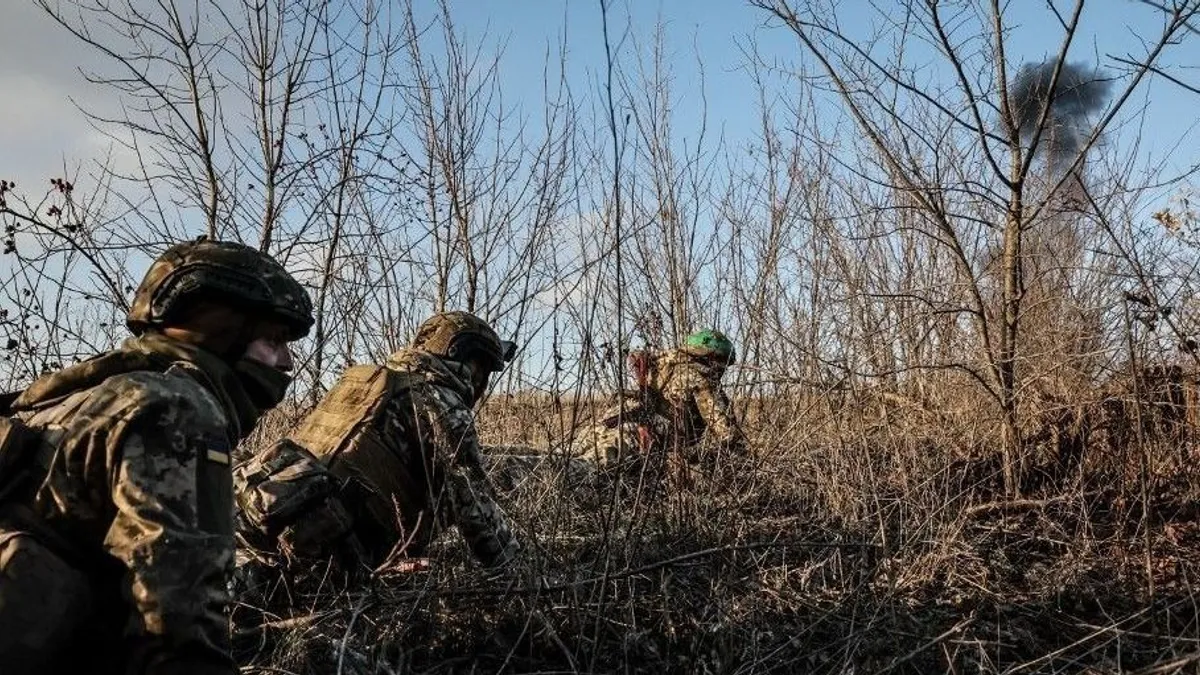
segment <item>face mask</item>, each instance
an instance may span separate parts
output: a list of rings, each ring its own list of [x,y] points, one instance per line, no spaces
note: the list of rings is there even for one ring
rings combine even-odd
[[[483,371],[481,376],[478,370],[475,370],[472,384],[474,397],[473,404],[478,404],[483,397],[487,390],[491,375],[490,371]]]
[[[278,369],[261,363],[252,359],[242,358],[235,365],[234,369],[236,374],[252,403],[262,411],[274,408],[282,401],[293,379],[290,375]]]

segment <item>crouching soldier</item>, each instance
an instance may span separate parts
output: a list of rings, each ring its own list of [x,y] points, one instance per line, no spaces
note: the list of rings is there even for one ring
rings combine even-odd
[[[0,665],[5,675],[55,673],[232,675],[238,671],[230,657],[227,584],[234,557],[231,450],[253,429],[260,415],[283,399],[292,363],[288,343],[305,335],[313,322],[308,294],[276,261],[252,248],[233,243],[199,240],[171,247],[154,262],[136,292],[126,322],[133,335],[117,349],[43,377],[28,387],[11,405],[12,418],[0,418]]]
[[[595,424],[582,430],[573,443],[574,454],[604,467],[621,467],[626,475],[633,467],[641,477],[668,478],[677,487],[691,486],[694,468],[712,475],[724,456],[745,454],[745,443],[728,398],[720,386],[723,375],[736,358],[732,342],[717,330],[702,330],[689,336],[682,347],[661,352],[642,350],[631,352],[628,359],[629,371],[636,380],[636,389],[622,392],[619,401],[599,416]]]
[[[720,331],[705,329],[689,335],[683,346],[651,357],[649,388],[662,405],[661,412],[672,424],[668,443],[693,461],[712,461],[700,447],[707,440],[711,451],[741,454],[745,449],[745,440],[721,382],[728,367],[736,362],[736,353],[732,342]]]
[[[577,462],[592,466],[595,473],[593,484],[615,486],[625,489],[658,488],[671,468],[671,458],[665,449],[671,430],[670,420],[663,415],[667,405],[657,390],[652,387],[652,357],[648,352],[638,351],[630,354],[628,360],[629,371],[634,377],[636,388],[619,392],[616,401],[597,415],[592,423],[577,430],[568,445],[568,452]]]
[[[594,465],[597,469],[611,471],[623,468],[640,467],[649,459],[661,453],[670,432],[669,420],[661,415],[640,392],[622,392],[617,402],[601,412],[594,423],[577,431],[570,446],[572,455]]]
[[[487,568],[512,563],[520,548],[503,511],[495,501],[483,464],[472,409],[485,393],[491,373],[501,371],[516,349],[512,342],[502,341],[487,323],[465,312],[446,312],[431,317],[420,326],[411,346],[392,354],[384,366],[367,365],[351,367],[289,438],[236,470],[248,541],[267,542],[287,558],[337,555],[343,564],[356,559],[359,573],[384,572],[424,555],[439,530],[455,525],[476,559]]]

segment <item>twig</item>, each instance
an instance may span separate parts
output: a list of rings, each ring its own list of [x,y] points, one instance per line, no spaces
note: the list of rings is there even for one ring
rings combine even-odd
[[[1028,499],[1021,499],[991,502],[980,504],[964,510],[963,517],[973,517],[982,513],[995,510],[1007,510],[1041,508],[1054,503],[1065,501],[1067,497],[1055,497],[1051,498],[1038,500]]]
[[[323,611],[302,616],[270,621],[265,621],[255,626],[238,628],[235,633],[238,637],[251,636],[269,630],[287,630],[305,627],[335,613],[331,611]]]
[[[1127,623],[1147,613],[1151,608],[1145,608],[1109,626],[1100,628],[1085,636],[1067,645],[1025,663],[1015,665],[1005,670],[1004,674],[1019,672],[1050,661],[1074,648],[1091,641],[1106,633],[1118,630],[1120,625]]]
[[[578,673],[578,667],[570,650],[564,642],[557,631],[545,615],[539,610],[534,610],[532,614],[541,621],[554,644],[558,647],[570,666],[572,673]]]
[[[902,664],[911,660],[926,650],[939,644],[946,639],[960,632],[968,625],[974,622],[974,616],[969,616],[937,636],[900,658],[893,660],[883,672],[889,672]]]
[[[1191,665],[1200,662],[1200,652],[1199,652],[1164,663],[1155,665],[1141,670],[1136,671],[1131,675],[1161,675],[1167,673],[1176,673],[1181,671],[1183,667]]]
[[[875,544],[863,543],[853,543],[792,541],[759,542],[708,548],[636,567],[568,582],[536,586],[493,588],[472,588],[448,591],[438,594],[443,597],[482,597],[498,595],[531,594],[576,589],[583,585],[616,580],[722,553],[779,548],[848,548],[867,549],[874,548]]]
[[[343,672],[346,649],[353,631],[356,622],[363,612],[368,602],[368,596],[364,594],[360,599],[347,625],[338,653],[338,664],[336,672],[339,675]]]

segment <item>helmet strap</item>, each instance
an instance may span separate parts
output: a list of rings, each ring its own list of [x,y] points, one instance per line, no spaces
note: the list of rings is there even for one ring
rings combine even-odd
[[[472,372],[472,391],[474,399],[472,403],[476,404],[483,398],[487,391],[490,379],[491,372],[480,367],[476,361],[476,365],[469,366]]]

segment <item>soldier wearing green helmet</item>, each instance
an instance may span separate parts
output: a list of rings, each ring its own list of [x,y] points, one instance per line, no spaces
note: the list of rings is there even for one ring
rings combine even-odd
[[[728,366],[735,362],[736,354],[732,341],[719,330],[705,329],[689,335],[681,347],[661,352],[638,350],[629,355],[629,369],[637,384],[637,391],[622,393],[623,401],[601,414],[595,425],[580,432],[572,444],[572,454],[602,466],[634,466],[639,473],[643,467],[681,479],[690,474],[690,466],[700,464],[710,468],[720,454],[744,451],[744,441],[729,400],[721,388],[721,380]]]
[[[5,673],[193,673],[232,675],[238,671],[230,656],[227,585],[234,557],[231,451],[253,428],[262,413],[281,402],[293,363],[288,344],[306,334],[313,321],[307,291],[270,256],[238,243],[202,239],[169,247],[152,264],[134,296],[126,321],[134,336],[115,349],[32,382],[0,420],[0,659]]]
[[[736,353],[732,342],[724,333],[711,329],[704,329],[691,334],[686,339],[682,350],[687,353],[696,357],[712,361],[716,364],[725,366],[732,365],[736,360]]]
[[[654,361],[650,386],[660,393],[667,406],[665,414],[672,423],[672,437],[669,443],[688,454],[690,449],[697,448],[706,434],[720,450],[741,450],[745,444],[728,398],[721,387],[721,381],[728,367],[736,362],[736,353],[732,342],[723,332],[712,329],[704,329],[688,335],[682,347],[659,355]]]

